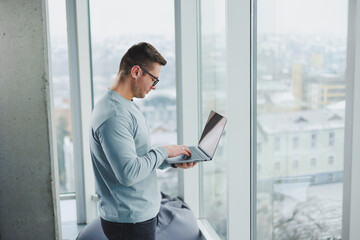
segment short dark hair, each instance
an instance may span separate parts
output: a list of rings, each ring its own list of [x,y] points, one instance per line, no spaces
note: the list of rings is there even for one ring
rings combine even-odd
[[[121,71],[121,77],[129,74],[131,69],[134,65],[138,65],[144,68],[148,68],[151,69],[154,63],[158,63],[162,65],[166,65],[167,61],[164,58],[151,44],[145,42],[141,42],[139,43],[134,45],[129,49],[128,50],[122,58],[120,63],[119,72],[120,73]]]

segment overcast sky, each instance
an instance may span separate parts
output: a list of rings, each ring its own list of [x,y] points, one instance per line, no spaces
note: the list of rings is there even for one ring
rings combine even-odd
[[[341,35],[345,36],[347,31],[347,1],[343,0],[258,0],[258,32],[276,33],[285,34],[293,33],[308,34],[324,34]],[[130,35],[145,34],[174,35],[174,0],[134,0],[130,1],[126,0],[90,0],[91,26],[92,35],[98,37],[114,37],[126,34]],[[49,6],[51,34],[54,36],[64,36],[66,29],[65,1],[53,0],[49,0]],[[203,10],[204,18],[208,19],[212,11],[216,12],[215,28],[223,26],[225,21],[224,8],[218,6],[224,6],[223,0],[213,0],[215,3],[215,8],[204,4],[209,4],[213,1],[202,0]]]
[[[346,36],[347,32],[347,26],[348,6],[347,1],[343,0],[258,0],[258,11],[257,13],[258,33],[298,34],[337,35]]]
[[[91,27],[91,31],[94,36],[113,37],[126,34],[133,35],[142,34],[174,35],[174,7],[173,0],[134,0],[130,1],[122,0],[90,0]],[[55,36],[63,36],[66,29],[65,1],[54,0],[50,0],[49,7],[50,18],[56,19],[56,21],[51,21],[51,34]]]

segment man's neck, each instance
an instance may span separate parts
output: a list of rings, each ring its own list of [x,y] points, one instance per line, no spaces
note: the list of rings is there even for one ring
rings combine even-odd
[[[130,81],[131,83],[131,79],[125,79],[122,81],[120,81],[120,77],[118,76],[117,76],[112,85],[109,89],[110,89],[116,92],[126,99],[130,101],[132,101],[133,97]]]

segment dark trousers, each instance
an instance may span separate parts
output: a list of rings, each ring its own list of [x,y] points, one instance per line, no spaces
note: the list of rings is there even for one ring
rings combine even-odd
[[[101,218],[101,223],[103,230],[105,234],[109,240],[155,240],[155,234],[157,223],[157,216],[151,219],[143,222],[135,223],[122,223],[110,222],[105,220]]]

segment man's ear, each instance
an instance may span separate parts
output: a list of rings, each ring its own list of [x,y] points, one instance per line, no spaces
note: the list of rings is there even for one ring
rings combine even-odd
[[[130,73],[133,78],[137,79],[140,75],[140,67],[138,65],[134,65],[131,69]]]

